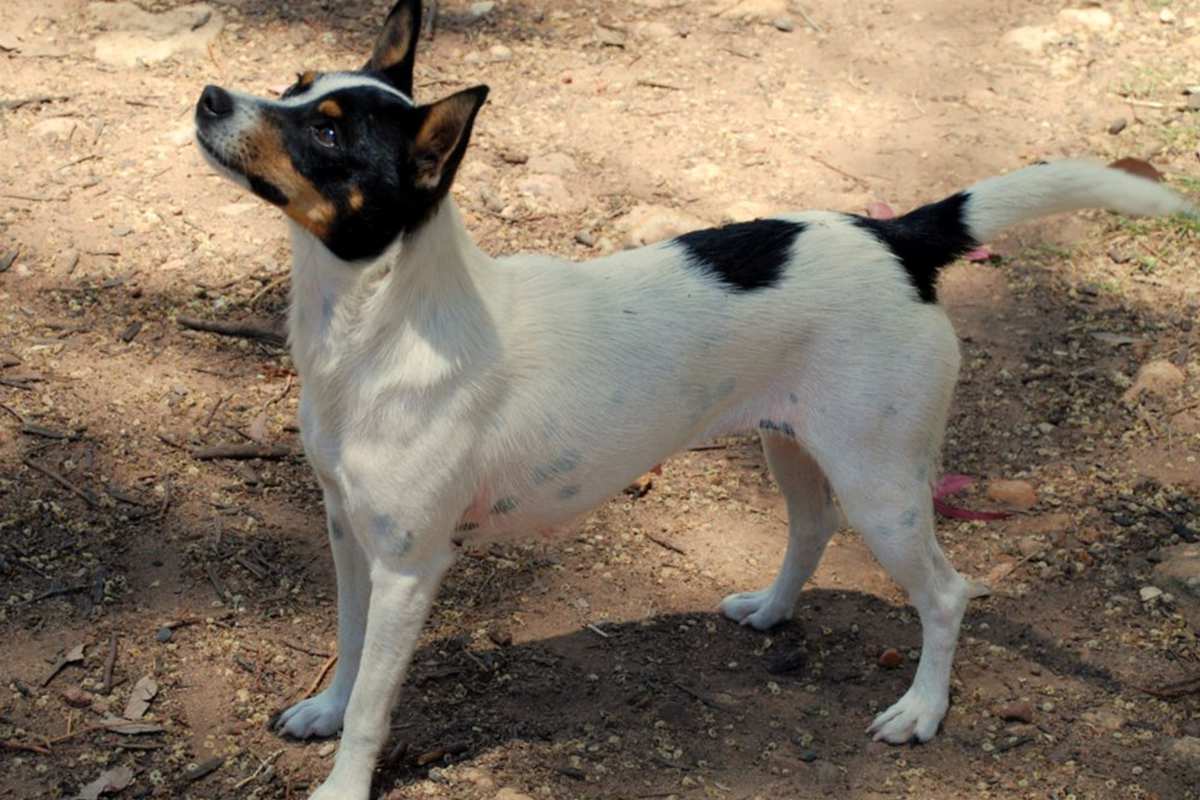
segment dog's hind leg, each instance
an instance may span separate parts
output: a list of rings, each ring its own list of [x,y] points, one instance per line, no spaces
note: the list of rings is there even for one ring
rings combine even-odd
[[[793,438],[768,429],[761,434],[764,452],[770,469],[786,500],[788,512],[789,539],[783,563],[773,583],[765,589],[728,595],[719,606],[725,617],[760,630],[765,630],[791,618],[801,590],[816,568],[830,538],[839,525],[840,515],[833,501],[828,481],[815,460]]]
[[[340,729],[358,670],[365,630],[370,589],[370,582],[365,555],[351,532],[339,498],[334,492],[325,491],[325,500],[329,541],[334,558],[337,582],[337,609],[338,659],[333,679],[327,689],[286,709],[274,723],[280,733],[299,738],[331,736]]]
[[[309,800],[368,800],[371,781],[377,757],[388,736],[391,713],[419,637],[443,576],[454,560],[449,532],[445,537],[428,537],[401,530],[389,532],[392,550],[389,554],[374,553],[370,566],[370,598],[361,662],[346,711],[342,738],[331,774]]]

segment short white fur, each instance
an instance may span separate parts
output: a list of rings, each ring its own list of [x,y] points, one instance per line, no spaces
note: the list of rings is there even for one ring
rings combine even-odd
[[[879,240],[841,214],[814,211],[782,218],[803,223],[776,287],[740,293],[687,262],[684,247],[669,241],[575,265],[539,255],[492,259],[474,245],[449,197],[425,225],[368,265],[342,263],[304,229],[292,224],[294,257],[290,341],[303,384],[300,415],[303,444],[323,489],[338,582],[338,665],[329,689],[282,714],[279,729],[298,738],[344,732],[334,769],[314,800],[366,800],[376,758],[388,735],[390,713],[440,581],[463,541],[550,529],[595,506],[672,453],[718,435],[756,428],[761,419],[786,424],[794,435],[763,431],[767,461],[788,503],[789,541],[783,568],[770,588],[726,597],[722,613],[763,631],[788,618],[841,518],[833,498],[890,574],[908,591],[924,629],[921,656],[911,689],[869,727],[876,738],[896,743],[933,737],[947,709],[950,671],[959,628],[971,589],[937,547],[930,491],[960,360],[957,339],[941,307],[919,301],[902,264]],[[1163,187],[1099,165],[1069,161],[1017,171],[973,186],[965,216],[978,239],[1037,214],[1094,206],[1151,214],[1185,210],[1186,204]]]

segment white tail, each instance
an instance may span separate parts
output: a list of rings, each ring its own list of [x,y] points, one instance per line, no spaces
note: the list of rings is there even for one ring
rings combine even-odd
[[[979,182],[964,192],[968,197],[964,210],[964,220],[973,239],[982,243],[1009,226],[1051,214],[1088,208],[1100,208],[1132,215],[1154,216],[1181,213],[1194,215],[1198,212],[1192,204],[1162,184],[1119,168],[1081,160],[1064,160],[1031,166]]]

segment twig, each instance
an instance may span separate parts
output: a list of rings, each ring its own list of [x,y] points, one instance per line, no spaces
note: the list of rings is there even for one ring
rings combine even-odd
[[[605,639],[611,638],[611,634],[608,633],[599,628],[597,625],[590,623],[585,626],[587,630],[592,632]]]
[[[823,29],[818,25],[802,7],[793,4],[792,7],[804,20],[812,30],[818,33],[824,33]]]
[[[96,500],[88,493],[71,483],[65,478],[57,473],[32,461],[29,457],[22,458],[22,463],[28,467],[50,479],[72,493],[83,499],[88,506],[94,508],[97,506]]]
[[[25,424],[25,420],[20,414],[10,407],[0,402],[0,409],[14,417],[17,421],[23,425]]]
[[[680,91],[684,91],[684,88],[679,86],[650,79],[637,79],[636,85],[667,90]]]
[[[337,653],[333,653],[326,661],[309,687],[305,695],[306,698],[312,697],[320,686],[328,672],[336,663],[338,659]]]
[[[230,599],[227,591],[222,583],[214,572],[211,562],[205,562],[205,568],[206,574],[218,597],[224,604],[230,604]]]
[[[1138,687],[1140,691],[1162,699],[1173,699],[1193,694],[1200,693],[1200,674],[1193,677],[1172,683],[1159,688],[1147,687]]]
[[[699,701],[706,706],[716,710],[724,710],[721,706],[706,696],[678,682],[674,682],[673,686],[688,695]]]
[[[830,163],[819,156],[810,153],[810,158],[816,162],[839,174],[856,182],[865,188],[869,187],[869,183],[863,179],[844,170]]]
[[[0,101],[0,110],[15,110],[27,105],[35,104],[40,105],[54,102],[70,100],[70,97],[65,95],[39,95]]]
[[[247,305],[252,308],[256,305],[258,301],[268,293],[287,281],[290,277],[290,272],[285,274],[267,282],[261,289],[252,296]]]
[[[225,396],[222,396],[217,399],[202,425],[206,430],[210,427],[214,417],[226,398]]]
[[[191,451],[193,457],[199,460],[218,460],[222,459],[237,460],[262,459],[267,460],[279,460],[293,456],[293,450],[287,446],[279,445],[261,445],[248,443],[246,444],[223,444],[197,448]]]
[[[178,324],[189,329],[213,333],[220,335],[259,341],[273,346],[282,347],[286,346],[286,338],[277,331],[274,326],[252,322],[230,322],[215,320],[204,320],[180,315],[177,319]]]
[[[1169,108],[1168,104],[1159,102],[1140,100],[1123,96],[1118,94],[1122,101],[1131,106],[1138,107],[1161,110]]]
[[[328,658],[332,655],[326,652],[318,651],[314,651],[286,640],[281,640],[281,643],[288,648],[314,657],[323,658]]]
[[[273,765],[273,762],[285,751],[281,749],[270,755],[260,763],[259,767],[249,776],[234,785],[233,790],[239,790],[253,781],[266,769]]]
[[[27,604],[31,604],[55,597],[78,593],[88,589],[88,585],[77,585],[79,586],[64,587],[56,589],[48,590],[30,599]]]
[[[21,751],[32,752],[45,755],[51,755],[50,749],[39,745],[27,744],[9,740],[0,740],[0,748]]]
[[[13,193],[0,193],[0,197],[29,202],[64,202],[69,198],[63,197],[42,197],[25,195]]]
[[[678,546],[657,537],[651,534],[643,534],[646,538],[659,546],[683,556],[687,555],[686,551]]]
[[[117,641],[115,632],[110,634],[109,650],[106,659],[104,667],[102,684],[100,688],[100,694],[107,695],[111,692],[113,685],[113,674],[117,652]]]

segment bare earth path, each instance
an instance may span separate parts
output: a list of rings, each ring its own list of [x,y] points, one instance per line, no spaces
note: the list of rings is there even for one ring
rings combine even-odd
[[[394,751],[377,776],[378,797],[521,800],[525,798],[1161,798],[1200,798],[1200,579],[1189,586],[1185,549],[1200,529],[1199,229],[1085,213],[992,244],[1000,259],[952,267],[940,293],[964,340],[964,370],[946,450],[947,471],[1029,482],[1035,504],[1000,523],[941,521],[940,535],[959,569],[996,587],[969,609],[944,730],[929,746],[896,749],[870,743],[862,729],[908,685],[920,640],[914,614],[850,531],[837,536],[794,622],[767,636],[736,628],[714,614],[720,596],[767,583],[784,550],[784,510],[752,440],[735,439],[670,460],[645,495],[615,498],[562,540],[490,547],[466,556],[447,582],[395,716]],[[285,307],[287,261],[283,226],[273,212],[210,175],[190,145],[191,104],[209,81],[265,94],[304,70],[358,65],[386,8],[383,0],[227,0],[206,6],[43,0],[0,7],[0,798],[69,798],[105,771],[129,769],[118,797],[299,798],[329,769],[334,743],[282,742],[264,729],[271,712],[314,687],[334,650],[332,577],[315,483],[298,456],[291,361],[278,347],[183,329],[178,319],[273,320]],[[702,225],[813,206],[859,211],[874,200],[904,208],[1034,160],[1069,154],[1149,158],[1181,190],[1200,193],[1200,102],[1183,92],[1200,81],[1200,2],[1128,2],[1076,9],[1024,0],[834,2],[633,0],[629,3],[443,0],[435,38],[422,44],[417,84],[422,101],[480,81],[493,86],[456,197],[489,252],[546,251],[580,259]],[[157,686],[138,735],[114,721],[145,676]],[[284,458],[197,460],[193,447],[252,444]],[[1148,362],[1160,378],[1147,392],[1129,384]],[[994,507],[982,490],[954,502]],[[879,665],[886,649],[899,650],[898,668]],[[83,659],[51,669],[79,644]]]

